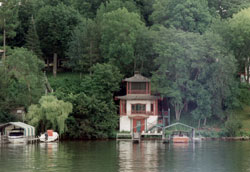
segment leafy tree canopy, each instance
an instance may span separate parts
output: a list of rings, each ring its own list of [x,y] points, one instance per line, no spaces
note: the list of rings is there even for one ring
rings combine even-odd
[[[7,99],[9,99],[16,103],[16,105],[20,105],[27,106],[33,103],[37,102],[41,95],[44,91],[43,82],[43,76],[42,69],[44,66],[44,62],[39,59],[31,52],[24,48],[16,48],[7,54],[6,61],[3,68],[4,68],[2,77],[5,79],[5,86],[7,90]]]
[[[104,14],[101,23],[101,43],[100,47],[102,51],[102,55],[105,61],[111,63],[115,65],[125,74],[133,72],[133,66],[135,59],[135,54],[134,56],[135,51],[136,39],[137,35],[143,30],[145,26],[143,22],[140,20],[140,16],[138,14],[130,12],[125,8],[124,8],[113,11]]]
[[[171,98],[171,103],[175,110],[177,120],[179,120],[182,112],[187,107],[188,111],[192,114],[195,119],[203,119],[212,115],[223,116],[222,110],[226,105],[227,98],[232,96],[231,89],[234,83],[234,78],[233,76],[235,67],[234,64],[235,63],[234,58],[227,50],[222,40],[218,35],[211,33],[206,33],[204,36],[197,34],[180,31],[173,29],[168,30],[164,28],[162,28],[159,33],[158,41],[155,46],[156,50],[159,54],[155,61],[159,68],[153,75],[152,82],[153,80],[153,89],[157,91],[163,95]]]
[[[69,60],[67,64],[70,67],[75,71],[82,72],[84,73],[91,72],[90,69],[95,63],[101,60],[100,57],[101,56],[99,47],[100,37],[100,30],[97,23],[94,21],[90,19],[85,19],[82,23],[78,25],[72,33],[71,40],[69,43],[67,54]]]
[[[246,71],[246,80],[250,81],[250,75],[248,70],[246,70],[248,68],[249,70],[250,64],[250,56],[249,58],[250,48],[250,8],[247,8],[234,15],[232,19],[229,19],[228,24],[226,30],[226,34],[224,34],[225,38],[228,42],[229,43],[231,48],[234,52],[236,59],[238,60],[239,70],[242,73]]]
[[[67,49],[67,44],[70,39],[71,33],[74,29],[77,24],[81,21],[81,18],[78,12],[71,7],[61,3],[55,6],[51,6],[47,5],[47,6],[41,8],[38,13],[36,20],[38,36],[39,36],[41,43],[41,47],[44,53],[48,56],[56,52],[59,56],[64,57],[64,53],[68,48]]]
[[[152,20],[155,24],[161,24],[168,28],[172,26],[178,29],[181,29],[185,31],[203,33],[207,28],[210,25],[212,18],[209,12],[209,10],[207,0],[198,0],[200,1],[194,0],[156,0],[156,1],[153,7],[154,11],[151,16]]]
[[[221,17],[222,18],[228,18],[233,16],[233,14],[238,13],[241,9],[246,8],[250,6],[250,1],[248,0],[219,0],[221,1],[215,0],[209,0],[208,3],[208,5],[210,9],[211,13],[215,14],[218,13]]]

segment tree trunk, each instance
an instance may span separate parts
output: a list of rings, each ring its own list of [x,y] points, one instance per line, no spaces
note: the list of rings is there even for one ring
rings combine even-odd
[[[187,100],[185,100],[184,107],[184,111],[187,112],[188,110],[188,105]]]
[[[136,70],[136,57],[134,60],[134,74]]]
[[[53,76],[56,77],[57,71],[57,53],[54,53],[53,60]]]
[[[5,61],[6,55],[6,37],[5,24],[5,20],[4,18],[3,31],[3,63]]]
[[[49,58],[47,58],[47,67],[49,70]]]
[[[249,68],[250,68],[249,61],[249,56],[247,60],[247,66],[246,64],[247,68],[247,73],[246,71],[247,79],[247,83],[249,84],[250,83],[250,79]]]
[[[92,40],[90,43],[90,51],[89,54],[90,62],[89,66],[90,64],[89,68],[90,75],[92,75],[92,71],[90,69],[92,67],[93,63],[93,58],[92,60],[93,55],[92,51],[93,45]]]
[[[181,112],[181,107],[180,109],[179,105],[176,104],[175,107],[176,120],[179,121],[180,120]]]
[[[199,118],[198,123],[198,129],[200,129],[200,122],[201,120]]]
[[[205,127],[206,125],[207,117],[206,119],[205,117],[203,124]]]

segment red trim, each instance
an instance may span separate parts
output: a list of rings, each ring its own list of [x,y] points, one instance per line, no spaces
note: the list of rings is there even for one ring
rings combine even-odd
[[[128,82],[125,84],[127,85],[126,88],[126,94],[128,94]]]
[[[149,83],[149,93],[151,96],[151,83]]]
[[[122,102],[121,104],[122,100],[120,100],[120,108],[119,106],[120,113],[120,117],[122,114],[121,108]]]
[[[155,105],[156,103],[155,108],[155,115],[158,115],[158,100],[155,100]]]
[[[123,107],[124,115],[126,115],[126,108],[127,110],[126,105],[126,101],[123,101]]]
[[[147,81],[146,86],[146,94],[148,94],[148,85],[149,83]]]

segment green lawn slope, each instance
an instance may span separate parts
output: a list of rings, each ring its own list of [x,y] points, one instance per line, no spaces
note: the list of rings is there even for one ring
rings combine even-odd
[[[243,109],[236,111],[235,112],[235,113],[240,121],[241,121],[242,125],[242,129],[245,130],[250,131],[250,106],[245,105],[243,108]]]

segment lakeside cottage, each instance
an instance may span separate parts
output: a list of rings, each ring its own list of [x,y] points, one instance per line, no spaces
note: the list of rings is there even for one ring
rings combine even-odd
[[[168,125],[169,122],[168,109],[166,98],[162,99],[158,96],[151,95],[151,83],[149,79],[136,72],[132,77],[123,80],[126,84],[126,95],[117,97],[120,101],[120,122],[119,126],[120,128],[120,132],[137,132],[144,133],[149,131],[158,126],[162,127]]]

